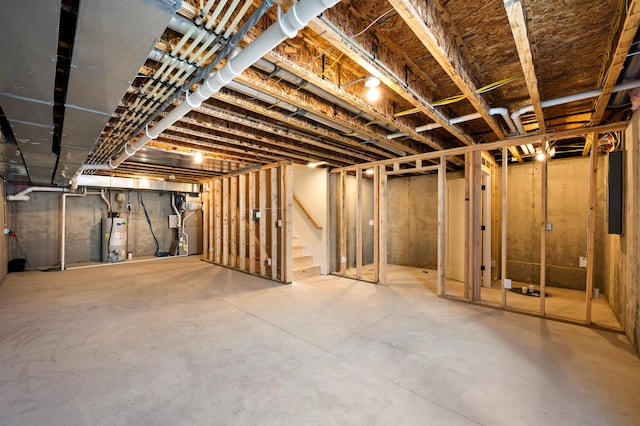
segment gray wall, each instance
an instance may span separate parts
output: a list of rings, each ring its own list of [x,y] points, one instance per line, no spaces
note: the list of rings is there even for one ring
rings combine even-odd
[[[437,175],[425,175],[419,176],[388,178],[388,245],[387,255],[388,263],[421,267],[433,269],[437,267],[437,236],[438,186]]]
[[[606,256],[603,269],[609,284],[609,291],[608,298],[611,306],[621,324],[626,329],[626,334],[636,351],[640,354],[640,232],[637,221],[640,216],[640,136],[640,117],[636,111],[625,133],[625,142],[622,149],[624,157],[623,162],[623,235],[608,235],[605,239]]]
[[[7,272],[7,267],[9,259],[9,253],[8,249],[9,243],[9,237],[3,234],[0,240],[0,282],[6,276]],[[7,209],[7,202],[5,198],[5,193],[6,189],[3,183],[0,187],[0,196],[4,203],[2,210],[0,212],[0,223],[5,227],[7,223],[8,218]]]
[[[579,256],[586,256],[590,178],[590,165],[588,157],[567,159],[552,159],[548,164],[548,182],[547,219],[553,226],[552,231],[546,232],[546,285],[584,290],[586,285],[586,269],[579,266]],[[537,162],[520,164],[510,164],[508,172],[508,232],[507,239],[508,277],[518,281],[538,283],[540,267],[541,182],[541,164]],[[595,243],[602,242],[603,236],[602,231],[605,202],[599,197],[597,214],[599,239]],[[594,285],[606,293],[606,287],[601,274],[596,274]],[[601,264],[605,253],[601,250],[596,250],[596,271]],[[603,182],[604,173],[600,173],[598,189],[600,196],[604,193]],[[605,165],[602,159],[599,163],[601,169]]]
[[[31,192],[29,201],[16,201],[8,202],[8,209],[10,213],[9,227],[16,232],[24,254],[33,268],[41,268],[55,265],[60,262],[61,214],[62,202],[61,193],[39,192]],[[97,195],[88,195],[84,197],[67,197],[67,220],[65,264],[82,262],[98,262],[101,258],[101,219],[107,215],[106,203]],[[153,255],[155,251],[155,244],[138,198],[139,191],[111,191],[112,210],[120,211],[123,218],[127,218],[125,206],[116,201],[116,193],[121,192],[129,201],[131,205],[131,213],[128,218],[129,232],[128,248],[135,257]],[[160,251],[169,251],[172,239],[172,230],[168,228],[168,215],[173,214],[171,206],[171,193],[166,193],[151,191],[142,191],[143,200],[149,214],[159,245]],[[9,259],[24,257],[19,252],[16,245],[9,241]],[[10,193],[17,193],[19,188],[10,188]]]

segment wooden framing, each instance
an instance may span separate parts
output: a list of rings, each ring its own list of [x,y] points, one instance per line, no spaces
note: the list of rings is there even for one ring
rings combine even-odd
[[[362,276],[363,257],[362,252],[363,247],[362,222],[363,219],[362,214],[362,169],[356,169],[356,185],[357,189],[356,204],[356,277],[361,280]]]
[[[315,228],[319,230],[323,228],[322,224],[317,220],[310,210],[300,199],[296,194],[295,191],[292,195],[293,199],[303,212],[307,218],[311,221]]]
[[[507,279],[507,211],[508,206],[507,202],[508,176],[508,161],[504,161],[502,166],[501,185],[500,187],[501,199],[501,260],[500,265],[501,275],[501,305],[504,309],[507,305],[506,294],[505,279]],[[503,158],[507,158],[507,147],[503,147],[502,152]]]
[[[546,142],[542,143],[540,148],[545,155],[540,163],[541,171],[541,192],[540,215],[540,281],[539,285],[540,289],[540,313],[543,317],[545,314],[546,277],[546,240],[547,224],[548,178],[548,160],[546,146]]]
[[[375,206],[375,210],[377,214],[377,220],[376,239],[378,242],[378,252],[376,257],[378,266],[378,274],[376,281],[382,284],[387,283],[387,220],[388,216],[387,211],[387,176],[385,172],[385,166],[381,165],[376,172],[378,185],[377,194],[378,194]]]
[[[346,207],[346,172],[341,172],[339,178],[338,204],[340,225],[339,226],[338,248],[339,256],[339,272],[342,276],[346,274],[347,264],[347,230]]]
[[[541,100],[531,47],[529,39],[526,17],[524,7],[524,1],[518,0],[505,0],[504,5],[509,21],[518,53],[523,72],[538,124],[541,133],[546,133],[546,126],[543,111],[541,105]]]
[[[214,188],[214,221],[213,225],[214,233],[214,262],[220,264],[221,262],[222,240],[222,181],[218,180],[214,180],[213,184]]]
[[[640,25],[640,0],[631,0],[626,4],[627,14],[622,26],[622,30],[617,42],[610,65],[604,73],[604,81],[602,85],[603,92],[598,98],[595,105],[594,112],[591,123],[597,125],[602,120],[614,87],[623,68],[630,48],[634,40],[635,35]]]
[[[279,208],[278,197],[280,192],[278,188],[278,174],[279,168],[274,167],[269,170],[271,182],[270,220],[271,234],[271,280],[278,280],[279,263],[278,262],[279,258],[278,254],[279,240],[278,224],[279,218]]]
[[[266,177],[267,170],[261,169],[258,173],[258,188],[259,194],[258,207],[260,214],[258,221],[259,231],[258,230],[259,240],[259,269],[261,277],[267,275],[266,267],[267,267],[267,214],[266,210],[267,208],[267,193],[268,183]]]
[[[264,166],[256,170],[245,171],[214,178],[204,184],[205,191],[203,200],[210,200],[205,205],[204,223],[205,247],[213,247],[211,258],[205,258],[213,263],[287,283],[291,282],[293,266],[292,257],[292,165],[285,161]]]
[[[446,206],[446,157],[442,156],[440,159],[440,163],[438,171],[438,230],[437,253],[437,293],[439,297],[446,293]]]
[[[239,176],[231,176],[230,181],[230,198],[229,202],[230,208],[230,265],[233,269],[238,267],[237,259],[238,257],[238,240],[237,236],[238,228],[238,182]]]
[[[468,212],[470,215],[468,222],[470,227],[469,232],[469,250],[468,254],[470,271],[469,277],[471,281],[466,285],[470,290],[470,294],[471,300],[476,301],[481,300],[481,293],[482,281],[481,277],[482,255],[482,234],[481,230],[482,224],[481,216],[482,202],[482,178],[481,151],[470,152],[471,170],[469,194],[470,199]]]
[[[246,272],[247,239],[246,235],[247,231],[247,215],[246,198],[247,190],[246,186],[247,176],[246,174],[241,174],[238,176],[239,184],[238,205],[239,215],[239,221],[238,232],[240,256],[239,257],[239,269]]]
[[[474,77],[468,74],[471,68],[463,55],[462,55],[453,35],[433,2],[419,2],[415,0],[389,0],[389,2],[446,73],[472,104],[499,139],[504,139],[504,133],[493,117],[489,112],[489,106],[486,102],[477,92],[477,88],[474,82]]]
[[[597,202],[598,147],[596,141],[592,146],[590,157],[590,183],[589,206],[588,222],[587,241],[587,255],[586,284],[586,316],[585,320],[587,324],[591,324],[592,302],[593,282],[594,278],[595,260],[595,245]],[[593,134],[592,140],[597,141],[597,135]]]
[[[222,182],[222,259],[221,263],[225,266],[229,266],[229,223],[230,225],[229,216],[230,216],[229,211],[230,201],[229,203],[230,193],[229,195],[230,188],[230,184],[229,179],[223,179]]]
[[[247,189],[248,195],[248,212],[247,216],[248,224],[248,236],[247,240],[248,246],[248,273],[255,273],[256,259],[256,245],[255,247],[256,239],[255,221],[256,205],[256,172],[252,171],[249,172],[247,181],[248,185]]]

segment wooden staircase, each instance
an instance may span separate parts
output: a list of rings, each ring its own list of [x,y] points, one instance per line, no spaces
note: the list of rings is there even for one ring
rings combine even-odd
[[[306,247],[302,245],[297,237],[294,237],[293,242],[293,281],[320,275],[320,265],[313,264],[313,256],[306,254]]]

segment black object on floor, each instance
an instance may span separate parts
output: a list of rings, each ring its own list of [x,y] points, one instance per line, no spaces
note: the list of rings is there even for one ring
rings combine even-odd
[[[8,262],[8,272],[23,272],[25,269],[26,259],[22,258],[17,258],[19,259],[13,259]]]
[[[541,295],[540,291],[539,290],[527,291],[527,293],[523,293],[521,288],[511,288],[510,291],[516,293],[527,296],[536,297],[540,297]],[[545,297],[549,297],[553,296],[549,293],[545,292]]]

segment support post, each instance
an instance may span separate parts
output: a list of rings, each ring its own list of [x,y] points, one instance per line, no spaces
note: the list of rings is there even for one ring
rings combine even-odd
[[[214,263],[221,264],[222,237],[222,179],[215,179],[214,182],[214,243]]]
[[[238,267],[237,259],[238,251],[238,237],[237,233],[238,225],[238,176],[231,176],[230,181],[230,195],[229,200],[230,208],[230,262],[233,269]]]
[[[339,237],[339,272],[342,276],[346,274],[347,245],[346,238],[347,229],[346,210],[346,172],[340,172],[339,193],[339,207],[340,211],[339,218],[339,230],[340,228]]]

